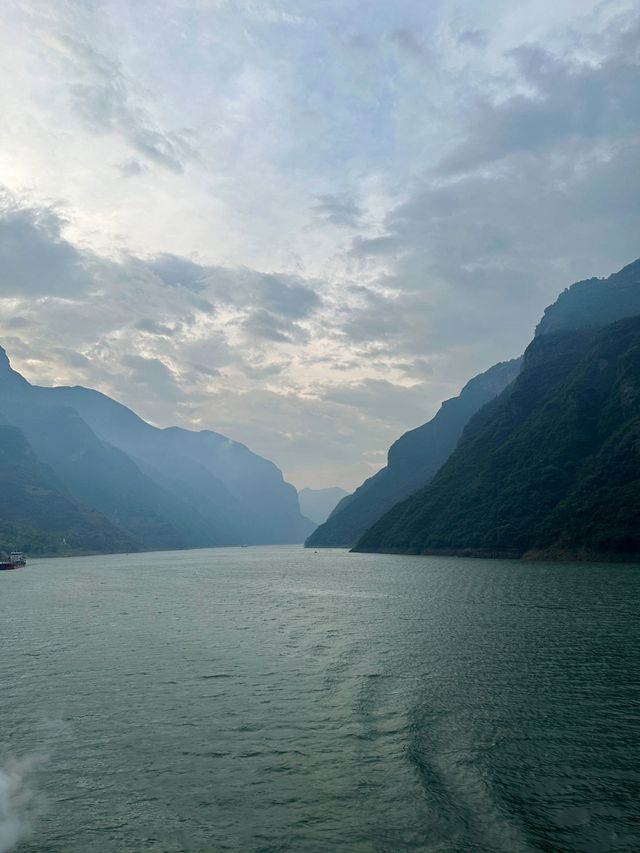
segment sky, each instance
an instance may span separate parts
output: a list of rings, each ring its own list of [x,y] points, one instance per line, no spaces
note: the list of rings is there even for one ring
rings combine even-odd
[[[99,388],[156,424],[215,429],[273,460],[296,487],[354,487],[385,463],[387,448],[401,433],[426,421],[475,374],[523,352],[546,305],[575,280],[609,274],[640,256],[640,8],[635,0],[393,0],[4,0],[0,12],[0,337],[16,369],[38,384],[79,384]]]

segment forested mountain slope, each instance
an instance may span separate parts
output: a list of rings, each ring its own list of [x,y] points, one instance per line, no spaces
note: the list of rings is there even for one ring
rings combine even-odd
[[[434,551],[471,552],[483,554],[548,555],[594,558],[626,557],[640,554],[640,317],[632,317],[602,328],[539,335],[528,348],[520,375],[512,385],[471,420],[456,450],[429,485],[392,509],[363,536],[355,550],[422,553]]]
[[[0,425],[0,552],[6,553],[14,549],[20,549],[31,554],[44,553],[77,553],[87,551],[118,551],[135,549],[134,543],[108,521],[103,515],[80,504],[68,493],[53,471],[40,461],[20,430],[12,426]]]
[[[387,465],[340,502],[326,522],[316,529],[306,542],[307,547],[337,547],[354,545],[371,525],[395,504],[426,484],[446,460],[455,447],[470,417],[505,388],[517,375],[520,365],[520,359],[498,364],[469,381],[458,396],[444,402],[432,420],[400,437],[389,449]]]
[[[605,279],[594,278],[576,283],[564,290],[553,304],[546,309],[543,316],[536,329],[536,336],[562,331],[606,325],[627,317],[640,315],[640,258]]]

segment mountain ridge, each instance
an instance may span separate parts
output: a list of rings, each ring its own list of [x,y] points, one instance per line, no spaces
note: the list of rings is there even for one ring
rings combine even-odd
[[[302,513],[316,524],[323,524],[333,512],[340,501],[349,496],[347,491],[339,487],[329,487],[318,489],[304,488],[300,490],[298,494]]]
[[[640,317],[630,317],[606,326],[537,336],[527,349],[522,370],[515,382],[471,420],[456,449],[429,485],[395,507],[368,530],[353,550],[411,553],[451,553],[481,556],[558,557],[577,559],[626,559],[640,553],[640,388]]]
[[[95,509],[120,530],[132,547],[147,549],[197,547],[220,545],[302,542],[315,525],[301,514],[295,488],[286,482],[276,465],[252,452],[245,446],[209,429],[195,432],[176,427],[159,429],[144,421],[134,412],[101,392],[79,386],[46,387],[33,385],[12,368],[5,350],[0,347],[0,389],[3,395],[0,422],[20,429],[37,457],[53,471],[66,490],[82,504]]]
[[[325,523],[319,526],[306,541],[306,547],[352,547],[368,528],[396,503],[421,487],[431,478],[453,450],[469,418],[483,405],[498,394],[516,376],[520,366],[520,358],[505,362],[500,362],[467,382],[458,396],[443,402],[435,416],[428,422],[405,433],[391,445],[386,466],[366,481],[338,504]]]
[[[39,460],[21,430],[13,426],[0,424],[0,526],[0,551],[6,553],[15,548],[33,553],[80,553],[104,550],[117,551],[137,550],[135,544],[112,525],[104,515],[77,502],[50,468]]]

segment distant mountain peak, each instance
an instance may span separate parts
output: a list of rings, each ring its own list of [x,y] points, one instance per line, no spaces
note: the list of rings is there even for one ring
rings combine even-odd
[[[301,510],[304,515],[315,523],[320,524],[324,523],[340,501],[348,495],[346,491],[338,486],[318,489],[304,488],[299,491],[299,498]]]
[[[9,358],[4,348],[0,345],[0,383],[5,385],[9,384],[12,388],[29,387],[28,381],[12,368]]]
[[[153,549],[242,544],[272,544],[302,542],[315,525],[301,514],[296,489],[285,482],[281,471],[274,463],[252,452],[248,447],[211,430],[192,431],[178,427],[159,429],[148,423],[130,409],[98,391],[80,386],[43,387],[32,385],[11,368],[6,352],[0,348],[0,406],[0,422],[20,429],[39,460],[50,468],[73,498],[108,521],[124,540],[138,547]],[[112,532],[104,540],[104,549],[110,549],[117,538]]]
[[[8,372],[12,370],[9,359],[7,355],[6,350],[0,345],[0,373],[4,373]]]
[[[535,331],[536,336],[583,328],[604,326],[627,317],[640,314],[640,258],[629,264],[606,278],[595,277],[577,282],[564,290],[552,305],[547,307]]]

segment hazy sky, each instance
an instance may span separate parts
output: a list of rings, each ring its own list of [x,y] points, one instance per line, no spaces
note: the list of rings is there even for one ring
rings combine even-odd
[[[545,305],[575,279],[611,273],[640,255],[640,11],[636,0],[484,0],[72,0],[4,0],[0,9],[0,339],[15,364],[32,382],[90,384],[116,397],[156,424],[217,429],[275,461],[296,486],[355,486],[384,462],[386,448],[402,432],[423,422],[472,375],[523,350]]]

